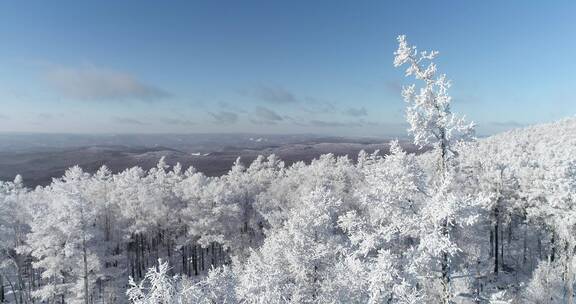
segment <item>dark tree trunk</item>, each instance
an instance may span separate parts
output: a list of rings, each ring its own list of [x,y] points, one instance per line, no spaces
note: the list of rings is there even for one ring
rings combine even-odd
[[[439,171],[441,182],[446,178],[448,161],[448,144],[446,136],[446,131],[443,127],[439,129],[440,151],[440,158]],[[444,294],[443,301],[446,304],[450,302],[451,295],[450,292],[450,287],[449,258],[447,252],[443,252],[442,255],[441,270],[442,282],[444,290]],[[449,236],[449,226],[448,218],[445,218],[442,224],[443,226],[442,232],[444,236]]]
[[[201,262],[200,268],[202,272],[205,270],[204,255],[204,248],[200,247],[200,264]]]
[[[492,229],[490,229],[490,240],[489,238],[490,244],[490,257],[494,257],[494,230]]]
[[[5,293],[3,277],[0,274],[0,303],[4,303],[5,301]]]
[[[194,271],[194,275],[197,276],[199,275],[198,266],[197,246],[198,245],[194,245],[193,247],[192,258],[192,262]]]
[[[184,274],[188,275],[187,268],[187,261],[186,246],[182,246],[181,251],[181,262],[182,264],[181,273]]]
[[[524,269],[527,261],[527,226],[524,224],[522,228],[523,230],[523,260],[522,265]]]
[[[443,298],[445,304],[448,304],[450,300],[450,292],[449,288],[450,284],[449,267],[449,258],[447,253],[443,251],[442,256],[441,270],[443,289],[444,287],[444,296],[445,294],[444,300]],[[443,224],[443,229],[442,233],[445,235],[448,235],[448,220],[446,219]]]
[[[87,256],[86,241],[84,236],[82,243],[83,257],[83,275],[84,295],[84,303],[87,304],[89,303],[89,296],[88,289],[89,291],[88,280],[88,275]]]
[[[499,257],[498,253],[499,243],[499,210],[497,206],[494,210],[494,253],[495,251],[494,258],[494,273],[497,277],[498,274],[499,266]]]
[[[550,261],[554,263],[556,252],[555,235],[556,234],[552,233],[551,242],[551,250]]]
[[[539,233],[537,242],[538,252],[538,259],[541,260],[542,258],[542,245],[541,236]]]
[[[216,260],[215,251],[216,253],[215,248],[215,243],[212,243],[211,248],[211,265],[214,267],[216,267]]]

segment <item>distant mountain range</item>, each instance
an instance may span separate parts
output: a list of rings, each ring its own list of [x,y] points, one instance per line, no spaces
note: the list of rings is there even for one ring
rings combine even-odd
[[[227,134],[121,135],[15,134],[0,134],[0,180],[12,180],[16,174],[22,174],[26,186],[47,185],[53,177],[60,177],[68,167],[78,165],[87,171],[92,172],[104,165],[116,172],[138,165],[146,170],[154,166],[163,155],[170,166],[180,162],[184,168],[192,166],[209,176],[216,176],[227,172],[237,157],[241,157],[242,162],[248,164],[259,155],[276,154],[289,165],[298,161],[308,162],[323,154],[348,155],[355,160],[360,150],[371,152],[379,150],[387,154],[389,139],[379,138],[366,138],[332,137],[309,135],[277,135]],[[418,151],[415,147],[405,140],[400,142],[408,151]]]

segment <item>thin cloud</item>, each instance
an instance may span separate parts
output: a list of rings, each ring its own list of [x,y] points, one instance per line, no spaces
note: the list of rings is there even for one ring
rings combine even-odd
[[[393,80],[389,80],[391,81],[386,81],[384,84],[385,87],[390,93],[397,94],[399,97],[402,91],[402,85],[399,81]]]
[[[216,113],[211,112],[207,113],[213,118],[213,122],[217,124],[233,124],[237,122],[238,120],[238,116],[236,113],[225,111],[220,111]]]
[[[172,118],[164,118],[160,120],[163,123],[167,125],[172,125],[189,126],[196,125],[197,123],[193,121],[184,119]]]
[[[125,100],[133,100],[151,102],[171,97],[169,93],[162,89],[152,85],[144,83],[133,76],[129,74],[109,69],[92,66],[72,67],[57,66],[49,70],[47,74],[48,83],[62,95],[67,98],[85,100],[103,101],[110,100],[118,101]]]
[[[112,122],[120,124],[139,125],[146,125],[146,123],[136,119],[124,117],[113,117],[111,120]]]
[[[372,126],[374,127],[382,125],[381,123],[371,121],[367,121],[363,119],[359,119],[358,122],[359,123],[364,126]]]
[[[291,92],[281,87],[275,86],[260,86],[249,92],[248,91],[248,95],[260,100],[271,103],[276,104],[287,104],[299,102],[298,101],[297,97]]]
[[[11,119],[10,116],[4,114],[0,114],[0,120],[7,120]]]
[[[246,113],[247,111],[241,108],[227,102],[221,101],[219,101],[218,104],[219,107],[225,110],[232,111],[238,113]]]
[[[278,124],[277,121],[264,120],[254,119],[250,119],[250,121],[252,124],[259,125],[276,125]]]
[[[348,109],[344,111],[344,114],[349,116],[356,117],[366,116],[367,114],[367,110],[363,107],[359,108],[348,108]]]
[[[293,124],[293,125],[300,126],[304,126],[302,127],[308,126],[308,124],[305,120],[298,118],[293,117],[286,115],[283,118],[287,121]]]
[[[50,120],[54,119],[54,115],[49,113],[39,113],[37,116],[38,119],[41,120]]]
[[[283,117],[279,115],[275,112],[265,107],[258,106],[255,111],[255,115],[259,118],[268,121],[282,121]]]
[[[305,98],[306,103],[305,101],[306,106],[301,108],[302,111],[312,114],[327,113],[334,113],[337,109],[335,105],[333,103],[329,102],[321,101],[315,98],[311,97],[306,97],[308,98]]]

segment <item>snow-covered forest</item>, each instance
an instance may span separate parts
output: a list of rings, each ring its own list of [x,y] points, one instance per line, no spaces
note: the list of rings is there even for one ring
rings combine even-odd
[[[113,175],[105,166],[92,175],[75,166],[46,187],[24,188],[21,177],[0,184],[0,303],[422,303],[574,303],[576,208],[576,118],[515,130],[478,140],[473,137],[474,126],[450,111],[449,81],[433,63],[438,52],[420,52],[401,35],[393,63],[416,83],[403,89],[408,123],[414,143],[429,150],[419,155],[404,152],[396,141],[391,142],[389,153],[360,153],[357,161],[328,154],[307,164],[301,162],[288,167],[276,156],[262,157],[247,165],[238,160],[226,175],[210,178],[192,168],[169,167],[162,158],[156,167],[148,171],[135,167]]]

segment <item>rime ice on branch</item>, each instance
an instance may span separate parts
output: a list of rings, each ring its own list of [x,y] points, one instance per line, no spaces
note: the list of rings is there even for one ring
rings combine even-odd
[[[451,148],[453,142],[458,140],[472,137],[474,130],[474,123],[466,123],[464,117],[460,117],[450,112],[451,97],[448,93],[451,83],[444,74],[437,75],[437,66],[433,61],[438,55],[438,51],[418,51],[416,47],[409,45],[404,35],[400,35],[397,39],[400,47],[394,53],[394,66],[399,67],[407,64],[408,66],[405,71],[405,76],[412,76],[423,83],[421,87],[417,88],[416,83],[402,88],[402,96],[408,104],[407,111],[407,120],[410,125],[409,131],[414,137],[414,143],[419,146],[432,145],[439,146],[444,160],[448,159],[451,155],[443,153],[455,153]]]

